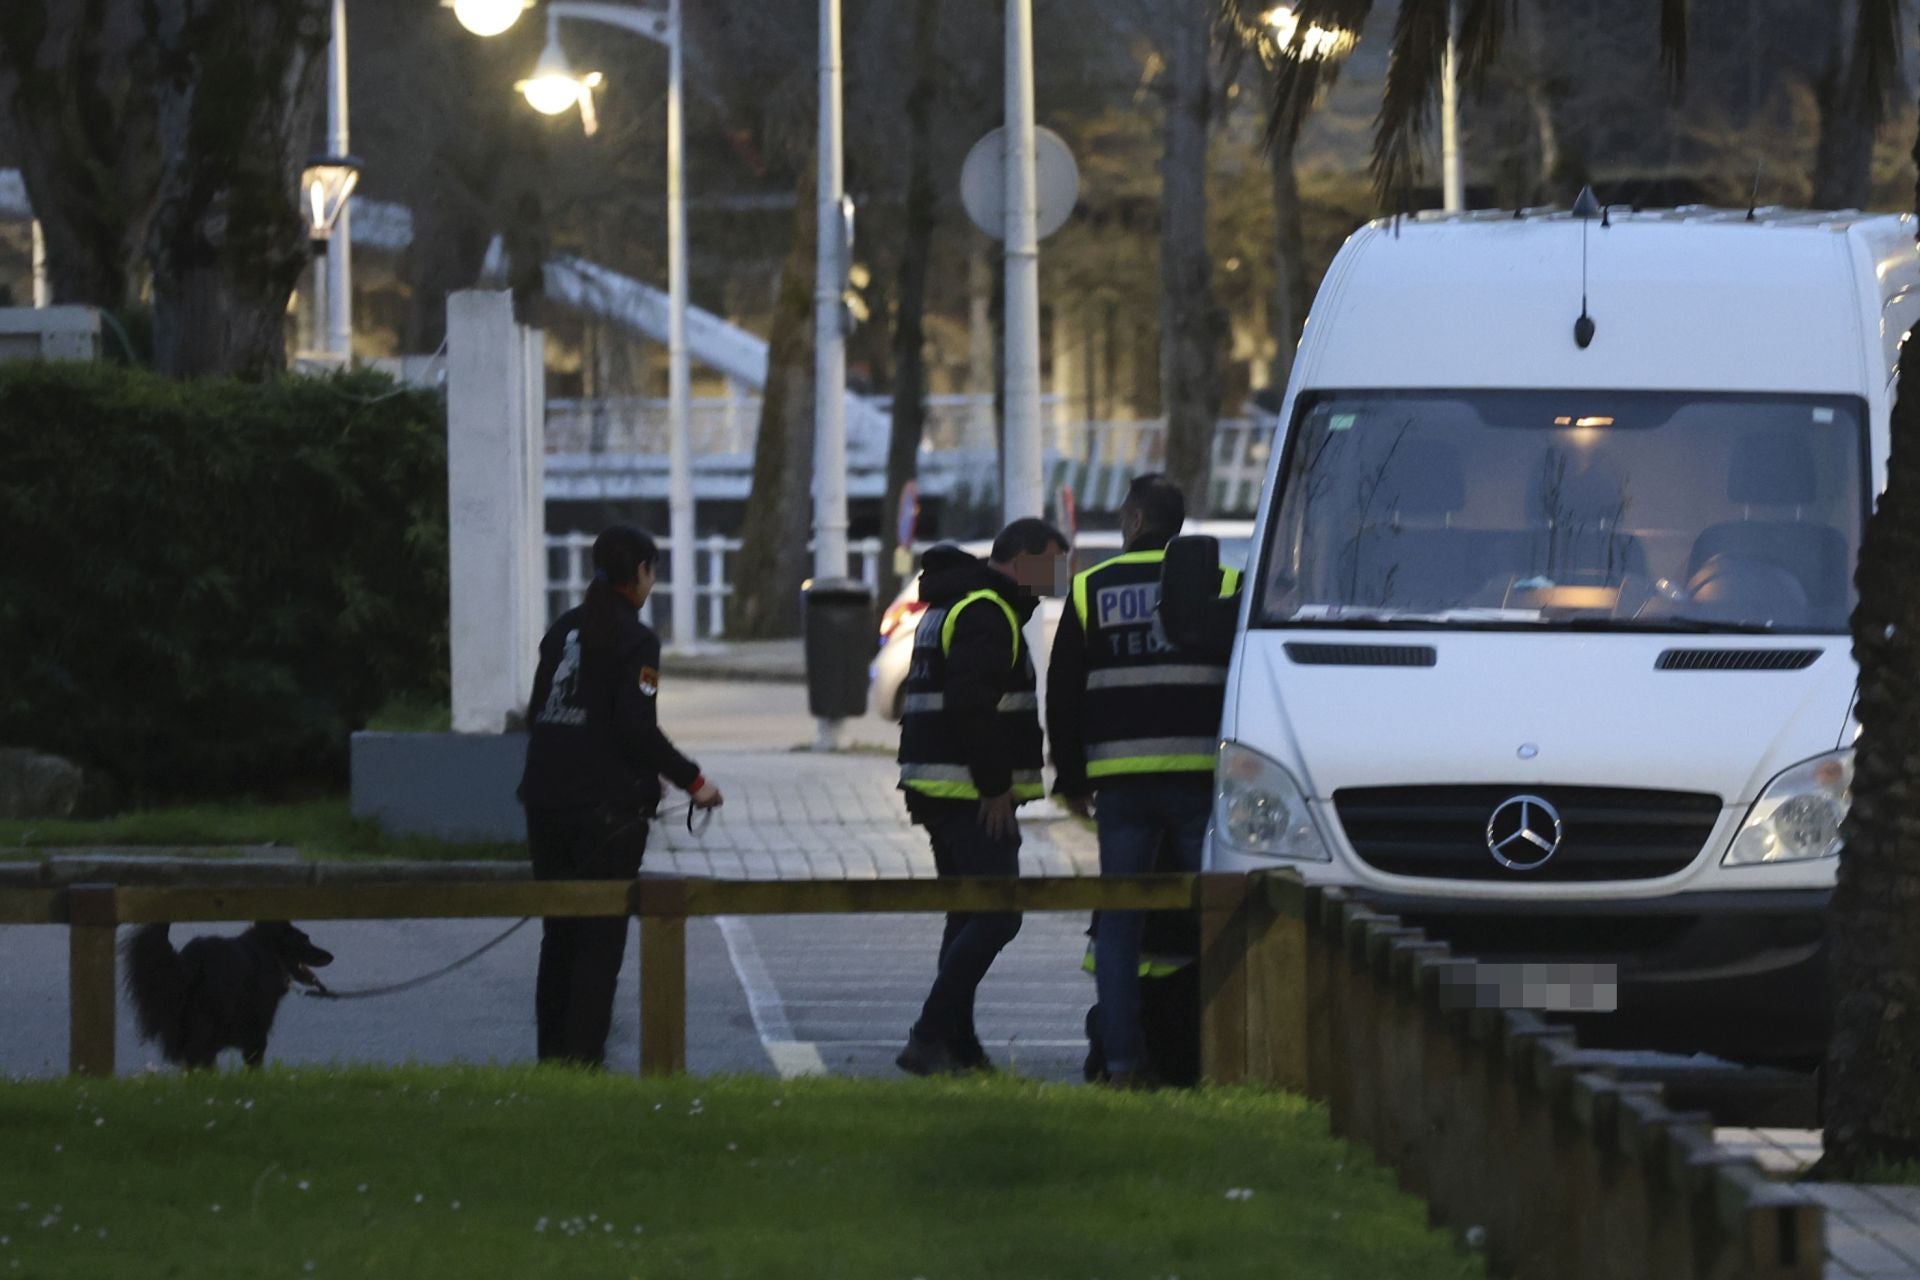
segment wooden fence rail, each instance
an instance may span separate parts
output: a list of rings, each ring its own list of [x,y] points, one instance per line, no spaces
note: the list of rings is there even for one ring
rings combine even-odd
[[[640,1070],[648,1076],[685,1070],[687,919],[738,915],[976,911],[1200,910],[1204,1075],[1220,1083],[1256,1082],[1305,1089],[1305,1028],[1285,1021],[1305,1014],[1294,994],[1306,960],[1304,914],[1277,911],[1261,880],[1232,875],[841,881],[726,881],[647,876],[633,881],[580,881],[270,886],[194,885],[76,885],[63,889],[0,889],[0,923],[63,923],[70,933],[70,1070],[77,1075],[111,1075],[115,1069],[115,934],[119,925],[205,921],[638,916],[640,923]]]

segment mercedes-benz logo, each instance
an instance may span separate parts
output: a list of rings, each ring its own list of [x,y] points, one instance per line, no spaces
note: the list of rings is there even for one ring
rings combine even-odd
[[[1493,858],[1504,867],[1516,871],[1530,871],[1544,865],[1558,849],[1563,839],[1563,828],[1560,816],[1552,804],[1538,796],[1523,794],[1508,799],[1493,811],[1486,828],[1486,844]]]

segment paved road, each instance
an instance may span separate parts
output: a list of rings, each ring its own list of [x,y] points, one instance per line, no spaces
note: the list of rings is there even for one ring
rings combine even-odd
[[[693,921],[689,928],[689,1068],[695,1072],[886,1074],[929,983],[940,929],[937,917],[834,916]],[[924,837],[905,822],[887,757],[870,751],[825,757],[790,750],[813,735],[797,686],[683,683],[663,691],[663,717],[730,797],[720,819],[697,841],[673,822],[662,822],[647,858],[647,870],[752,878],[821,878],[932,875]],[[268,1056],[279,1062],[521,1062],[534,1057],[531,1000],[539,927],[531,923],[467,967],[423,989],[369,1000],[331,1003],[291,997],[283,1007]],[[1082,918],[1033,915],[981,989],[979,1027],[991,1053],[1025,1072],[1052,1078],[1074,1078],[1084,1049],[1081,1026],[1092,983],[1080,970]],[[0,1075],[46,1075],[63,1071],[66,1057],[66,934],[60,927],[0,927]],[[510,921],[384,921],[316,923],[311,933],[339,958],[326,977],[342,990],[396,981],[437,968],[498,935]],[[1030,821],[1022,865],[1029,874],[1090,872],[1096,866],[1091,838],[1070,821]],[[637,945],[629,945],[610,1047],[613,1066],[637,1065]],[[146,1069],[156,1055],[133,1038],[130,1012],[122,1007],[119,1061],[123,1073]],[[854,723],[850,741],[880,745],[894,730],[878,719]],[[176,942],[199,932],[236,932],[229,927],[176,926]]]

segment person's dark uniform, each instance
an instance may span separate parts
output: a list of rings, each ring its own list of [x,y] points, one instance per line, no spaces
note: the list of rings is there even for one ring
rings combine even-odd
[[[1154,1080],[1167,1086],[1189,1087],[1198,1083],[1200,1072],[1200,1001],[1198,964],[1199,918],[1194,911],[1158,911],[1145,913],[1137,971],[1140,981],[1140,1016],[1144,1035],[1145,1063]],[[1091,1083],[1108,1074],[1101,1013],[1098,1003],[1088,1009],[1084,1024],[1090,1048],[1083,1064],[1083,1077]],[[1096,912],[1082,963],[1083,971],[1093,976],[1099,916]],[[1178,871],[1164,846],[1156,871]]]
[[[1009,578],[956,547],[940,545],[924,557],[920,594],[929,607],[919,621],[904,697],[899,763],[900,783],[912,821],[927,828],[940,876],[1017,876],[1020,835],[996,837],[981,824],[980,799],[1010,792],[1016,803],[1041,797],[1042,743],[1035,668],[1021,630],[1038,601]],[[948,1065],[979,1066],[987,1062],[974,1025],[975,993],[997,954],[1019,933],[1021,915],[1007,912],[948,914],[935,979],[900,1064],[907,1069],[946,1069]],[[929,1053],[909,1064],[918,1047]]]
[[[644,853],[648,822],[661,800],[660,776],[691,793],[703,783],[699,768],[669,741],[656,720],[661,641],[624,599],[610,594],[603,606],[611,611],[612,645],[582,644],[589,604],[564,613],[543,638],[528,716],[530,737],[519,797],[525,808],[535,879],[630,879],[637,874]],[[538,1058],[565,1059],[598,1066],[603,1060],[617,978],[626,945],[628,919],[618,918],[550,918],[545,920],[536,990]]]
[[[1048,683],[1048,724],[1058,796],[1082,797],[1096,792],[1102,874],[1142,874],[1154,869],[1163,848],[1173,856],[1171,870],[1197,871],[1211,806],[1213,777],[1228,665],[1223,655],[1186,652],[1168,642],[1158,617],[1163,545],[1136,548],[1077,575],[1051,653]],[[1107,1068],[1115,1075],[1140,1071],[1148,1064],[1139,1013],[1142,912],[1102,912],[1096,935],[1096,966]],[[1223,598],[1238,590],[1239,572],[1222,568],[1217,590]]]

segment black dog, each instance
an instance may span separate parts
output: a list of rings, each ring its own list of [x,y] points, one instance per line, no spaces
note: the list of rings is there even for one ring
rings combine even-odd
[[[191,1068],[211,1068],[222,1048],[239,1048],[248,1067],[261,1065],[278,1006],[294,982],[319,987],[311,968],[329,965],[333,955],[314,945],[304,932],[286,922],[261,922],[236,937],[200,936],[177,951],[170,942],[166,923],[141,926],[121,946],[126,965],[125,986],[135,1008],[142,1040],[158,1040],[166,1060]]]

